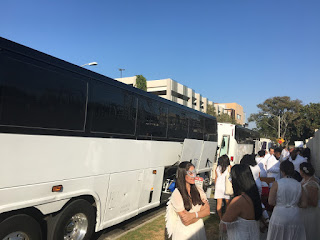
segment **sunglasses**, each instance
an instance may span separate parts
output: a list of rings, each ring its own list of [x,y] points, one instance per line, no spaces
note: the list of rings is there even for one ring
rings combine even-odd
[[[192,170],[194,171],[187,171],[187,175],[191,177],[196,177],[196,170]]]

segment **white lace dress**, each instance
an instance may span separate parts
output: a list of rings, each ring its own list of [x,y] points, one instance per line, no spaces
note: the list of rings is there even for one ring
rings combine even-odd
[[[318,205],[317,207],[313,207],[309,206],[306,208],[301,209],[302,220],[304,224],[306,233],[306,238],[307,240],[320,239],[320,226],[319,222],[320,218],[320,187],[318,183],[312,180],[308,180],[310,181],[302,182],[302,185],[306,193],[308,194],[306,187],[308,186],[312,186],[316,188],[318,188]]]
[[[230,199],[230,195],[226,195],[225,192],[225,180],[226,176],[229,172],[230,167],[229,165],[223,173],[220,171],[222,170],[221,166],[218,166],[216,170],[217,174],[217,180],[215,185],[215,189],[214,198],[217,199]]]
[[[166,215],[166,226],[169,238],[172,236],[172,240],[207,240],[203,221],[204,220],[200,219],[194,223],[187,226],[183,224],[178,214],[177,213],[185,210],[183,200],[181,195],[177,187],[172,194],[167,204]],[[200,195],[201,199],[203,202],[207,201],[206,195],[202,189],[198,188]],[[192,209],[188,212],[200,212],[201,205],[192,206]]]
[[[259,222],[255,220],[247,220],[240,217],[238,217],[236,221],[232,222],[225,222],[221,221],[220,226],[220,239],[223,240],[259,240],[260,238]],[[222,229],[226,229],[226,233],[221,233]]]
[[[300,211],[298,205],[301,195],[301,184],[294,179],[290,178],[283,178],[277,181],[278,185],[277,195],[276,200],[276,205],[274,209],[270,220],[269,225],[267,240],[304,240],[306,239],[304,226],[302,222]]]

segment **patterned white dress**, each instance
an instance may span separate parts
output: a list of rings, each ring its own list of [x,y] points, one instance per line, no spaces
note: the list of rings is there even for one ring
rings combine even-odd
[[[269,225],[267,240],[306,240],[305,229],[301,219],[300,209],[299,209],[298,205],[301,195],[301,186],[299,182],[294,179],[290,178],[283,178],[277,181],[278,185],[277,195],[276,200],[276,205],[274,209],[270,220]]]
[[[220,223],[220,239],[223,240],[258,240],[260,239],[260,235],[259,222],[255,220],[247,220],[240,217],[238,217],[236,221],[232,222],[227,222],[221,221]],[[226,233],[221,233],[221,229],[226,228]]]
[[[203,220],[201,219],[194,223],[187,226],[183,224],[177,212],[181,212],[185,210],[183,200],[181,195],[177,187],[172,194],[167,204],[166,215],[166,226],[169,237],[172,236],[172,240],[206,240],[206,235]],[[207,201],[206,195],[202,189],[198,186],[198,190],[200,194],[201,199],[203,202]],[[192,205],[192,209],[188,212],[199,212],[202,205],[195,205],[197,206]]]

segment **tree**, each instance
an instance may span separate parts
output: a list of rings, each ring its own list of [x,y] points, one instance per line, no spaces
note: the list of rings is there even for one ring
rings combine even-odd
[[[136,87],[142,90],[147,91],[147,82],[146,78],[142,75],[136,75],[137,79],[136,77]]]
[[[249,122],[255,121],[258,130],[262,136],[269,138],[275,138],[278,134],[278,122],[280,116],[280,130],[280,136],[285,139],[287,144],[291,143],[295,140],[295,129],[297,124],[299,124],[300,118],[300,112],[303,106],[301,100],[292,100],[287,96],[281,97],[275,97],[267,99],[261,104],[256,105],[261,110],[256,114],[251,114],[249,118]]]
[[[208,104],[207,109],[207,114],[214,116],[216,116],[215,108],[213,104]]]
[[[217,115],[215,111],[215,108],[213,104],[211,106],[211,104],[207,106],[207,114],[214,116],[217,118],[217,122],[226,123],[237,124],[236,120],[231,117],[230,116],[229,114],[225,113],[224,113]]]
[[[236,120],[231,117],[230,116],[229,114],[225,113],[221,113],[221,114],[217,116],[217,121],[222,123],[226,123],[237,124]]]
[[[303,106],[300,110],[300,117],[298,120],[296,126],[290,131],[293,131],[294,135],[297,140],[302,140],[307,139],[313,136],[315,131],[315,129],[319,129],[320,125],[320,103],[310,103],[310,104]]]

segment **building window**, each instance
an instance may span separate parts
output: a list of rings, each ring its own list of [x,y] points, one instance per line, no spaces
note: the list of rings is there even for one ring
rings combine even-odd
[[[237,114],[237,119],[240,120],[241,120],[241,115]]]

